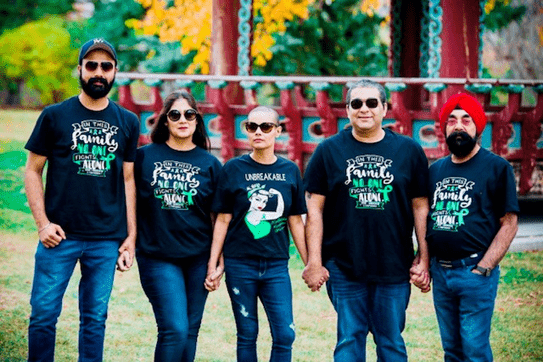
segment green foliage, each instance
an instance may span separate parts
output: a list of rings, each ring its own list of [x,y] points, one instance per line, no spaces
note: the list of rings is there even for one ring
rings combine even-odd
[[[0,194],[3,196],[0,199],[0,229],[7,231],[16,232],[27,229],[32,229],[34,225],[27,202],[26,196],[24,190],[24,165],[26,161],[26,155],[23,149],[23,142],[11,141],[9,147],[0,146]]]
[[[179,42],[175,42],[161,43],[157,37],[149,37],[143,38],[148,49],[152,49],[152,57],[140,63],[142,70],[157,73],[184,73],[185,69],[191,64],[196,52],[191,52],[185,55],[181,54],[181,46]]]
[[[517,288],[523,284],[539,283],[543,282],[543,273],[540,268],[537,267],[543,262],[543,254],[536,252],[527,252],[523,253],[508,253],[505,257],[501,265],[502,281],[506,284],[511,284],[511,288]]]
[[[117,52],[119,63],[119,70],[126,71],[134,70],[141,61],[145,59],[145,50],[147,47],[145,39],[140,38],[135,36],[134,31],[125,26],[125,22],[129,19],[134,18],[142,18],[144,15],[144,9],[140,4],[132,0],[125,1],[115,0],[99,0],[95,2],[95,11],[92,17],[88,20],[77,22],[73,22],[69,25],[69,29],[74,47],[78,48],[87,41],[92,38],[101,37],[106,39],[113,44]]]
[[[4,69],[0,76],[3,84],[16,83],[25,81],[28,88],[39,92],[42,104],[48,104],[58,102],[66,97],[77,93],[78,81],[71,75],[77,60],[77,50],[70,47],[70,36],[66,29],[64,20],[58,17],[51,17],[28,23],[14,30],[4,32],[0,38],[0,69]]]
[[[149,36],[139,35],[131,28],[125,25],[132,19],[140,19],[144,17],[145,11],[141,4],[132,0],[127,1],[113,0],[102,0],[96,2],[94,15],[88,20],[81,22],[74,22],[69,25],[69,29],[74,46],[78,48],[89,39],[97,37],[103,37],[112,43],[116,47],[119,63],[119,70],[124,71],[132,71],[137,70],[145,72],[162,73],[175,73],[182,72],[190,64],[194,54],[182,56],[179,42],[171,43],[161,43],[156,36]]]
[[[534,282],[539,283],[543,282],[543,274],[537,273],[533,271],[522,268],[519,269],[515,268],[511,268],[503,277],[504,283],[511,284],[516,284],[528,282]]]
[[[508,95],[503,89],[502,87],[498,87],[494,86],[490,92],[491,96],[490,104],[503,106],[507,104]],[[487,79],[495,78],[490,72],[488,68],[483,68],[482,78]],[[511,78],[511,70],[508,70],[506,74],[505,74],[503,78]]]
[[[523,5],[516,7],[509,5],[505,4],[504,0],[497,0],[493,9],[485,16],[484,20],[484,24],[487,30],[492,31],[496,31],[508,26],[512,21],[519,21],[523,17],[526,12],[527,8]]]
[[[2,9],[0,12],[0,35],[5,30],[10,29],[14,29],[28,22],[50,16],[51,15],[64,14],[71,10],[74,0],[11,0],[8,2],[3,4]]]
[[[288,22],[285,34],[275,34],[276,44],[270,49],[274,57],[261,69],[255,67],[254,74],[288,75],[293,74],[320,75],[362,76],[382,76],[387,74],[387,46],[379,40],[378,32],[379,26],[383,19],[377,15],[371,17],[356,10],[355,6],[360,4],[358,0],[336,0],[329,5],[325,2],[317,2],[310,9],[310,17],[304,22]]]

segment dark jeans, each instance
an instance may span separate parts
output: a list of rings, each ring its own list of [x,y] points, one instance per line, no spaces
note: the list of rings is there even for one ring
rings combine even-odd
[[[411,287],[408,282],[397,284],[387,284],[367,283],[351,279],[338,267],[334,261],[330,260],[325,264],[331,275],[326,285],[329,297],[338,315],[337,338],[337,343],[334,353],[334,361],[338,362],[361,361],[366,361],[366,340],[368,332],[372,332],[377,348],[378,361],[393,362],[407,361],[407,354],[405,344],[401,334],[404,329]]]
[[[491,329],[491,323],[500,274],[499,266],[494,269],[489,277],[472,273],[473,265],[454,268],[445,268],[432,259],[431,271],[433,280],[433,298],[445,356],[445,361],[449,362],[472,361],[492,361],[493,359],[489,338]]]
[[[170,361],[194,361],[199,330],[208,293],[204,286],[207,269],[208,254],[192,258],[188,258],[177,261],[169,261],[151,258],[138,253],[137,259],[141,283],[146,295],[152,305],[156,320],[158,331],[158,337],[155,352],[155,361],[165,362]]]
[[[226,282],[231,301],[237,329],[237,360],[244,362],[257,362],[256,342],[258,334],[258,315],[257,300],[260,299],[267,314],[272,336],[272,348],[270,361],[291,361],[292,355],[292,346],[295,336],[292,307],[292,293],[290,277],[288,273],[288,259],[249,259],[225,258],[225,264]]]
[[[81,271],[81,279],[79,285],[79,302],[80,318],[79,341],[79,362],[102,361],[103,353],[103,347],[108,304],[112,288],[119,245],[119,241],[92,241],[64,240],[57,246],[53,248],[45,248],[40,241],[35,256],[35,269],[30,303],[32,308],[29,326],[29,348],[28,361],[54,361],[56,330],[56,324],[62,309],[62,300],[76,264],[79,259]]]

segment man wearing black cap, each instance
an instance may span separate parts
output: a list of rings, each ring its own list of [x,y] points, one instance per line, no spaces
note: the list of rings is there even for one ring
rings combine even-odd
[[[433,297],[446,361],[492,361],[492,353],[489,341],[492,317],[500,273],[498,264],[506,253],[517,231],[517,215],[519,211],[514,175],[511,165],[504,159],[481,147],[476,141],[486,126],[486,116],[480,103],[473,97],[463,92],[451,97],[442,108],[439,118],[441,129],[444,133],[451,155],[432,164],[429,171],[429,187],[430,209],[427,227],[427,238],[431,259],[431,275],[433,279]]]
[[[80,262],[81,276],[79,287],[80,328],[79,335],[79,361],[102,361],[107,306],[112,288],[115,266],[124,271],[131,267],[134,253],[136,232],[135,209],[135,185],[133,175],[133,166],[139,132],[137,116],[106,98],[115,79],[117,61],[116,52],[112,45],[103,39],[93,39],[83,45],[80,51],[78,69],[82,91],[79,95],[45,108],[41,114],[25,147],[29,152],[25,175],[25,190],[38,230],[39,241],[35,257],[35,270],[30,302],[32,308],[29,327],[29,361],[54,361],[56,323],[62,308],[62,299],[76,263]],[[41,176],[47,161],[48,165],[45,193]]]

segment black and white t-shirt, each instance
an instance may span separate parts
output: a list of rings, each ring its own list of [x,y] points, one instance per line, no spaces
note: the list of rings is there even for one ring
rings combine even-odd
[[[81,240],[123,240],[127,235],[126,209],[123,170],[123,162],[131,162],[135,160],[139,130],[139,122],[135,114],[110,101],[108,107],[101,111],[93,111],[84,107],[76,96],[65,101],[45,108],[41,114],[25,148],[32,152],[47,157],[48,166],[45,193],[45,208],[49,220],[61,226],[69,238]]]
[[[511,165],[504,159],[485,149],[481,148],[475,156],[466,162],[458,164],[453,163],[450,156],[440,160],[431,165],[429,173],[430,174],[429,195],[430,211],[428,219],[427,238],[431,256],[446,260],[453,260],[465,258],[474,253],[486,251],[497,233],[501,226],[500,218],[509,212],[515,213],[519,212],[514,175]]]
[[[189,151],[178,151],[171,148],[165,144],[151,144],[138,149],[135,167],[135,174],[137,189],[137,213],[138,227],[137,248],[139,253],[158,258],[182,258],[201,255],[210,251],[212,236],[211,205],[221,167],[220,161],[204,149],[197,147]]]
[[[242,258],[249,257],[289,259],[289,240],[287,218],[291,215],[300,215],[307,212],[305,203],[302,180],[298,167],[292,162],[280,157],[272,165],[266,165],[255,162],[248,154],[226,162],[222,170],[213,204],[213,210],[218,213],[227,213],[232,215],[224,246],[224,256]]]
[[[323,262],[333,258],[339,267],[354,279],[372,282],[387,283],[399,283],[409,280],[409,269],[414,257],[414,253],[412,237],[414,222],[411,199],[426,196],[428,172],[428,164],[427,159],[420,145],[410,138],[385,129],[385,138],[375,143],[365,143],[357,141],[353,136],[349,128],[323,141],[317,148],[311,158],[304,176],[304,184],[307,192],[326,196],[323,214],[323,243],[322,248]]]

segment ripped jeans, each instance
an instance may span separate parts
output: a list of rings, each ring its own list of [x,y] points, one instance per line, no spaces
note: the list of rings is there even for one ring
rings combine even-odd
[[[267,314],[272,336],[272,348],[270,361],[291,361],[292,353],[292,346],[295,336],[292,307],[292,291],[287,259],[261,259],[225,258],[225,269],[227,289],[230,296],[237,329],[237,360],[246,362],[257,361],[256,341],[258,334],[258,316],[257,299],[260,299]]]

